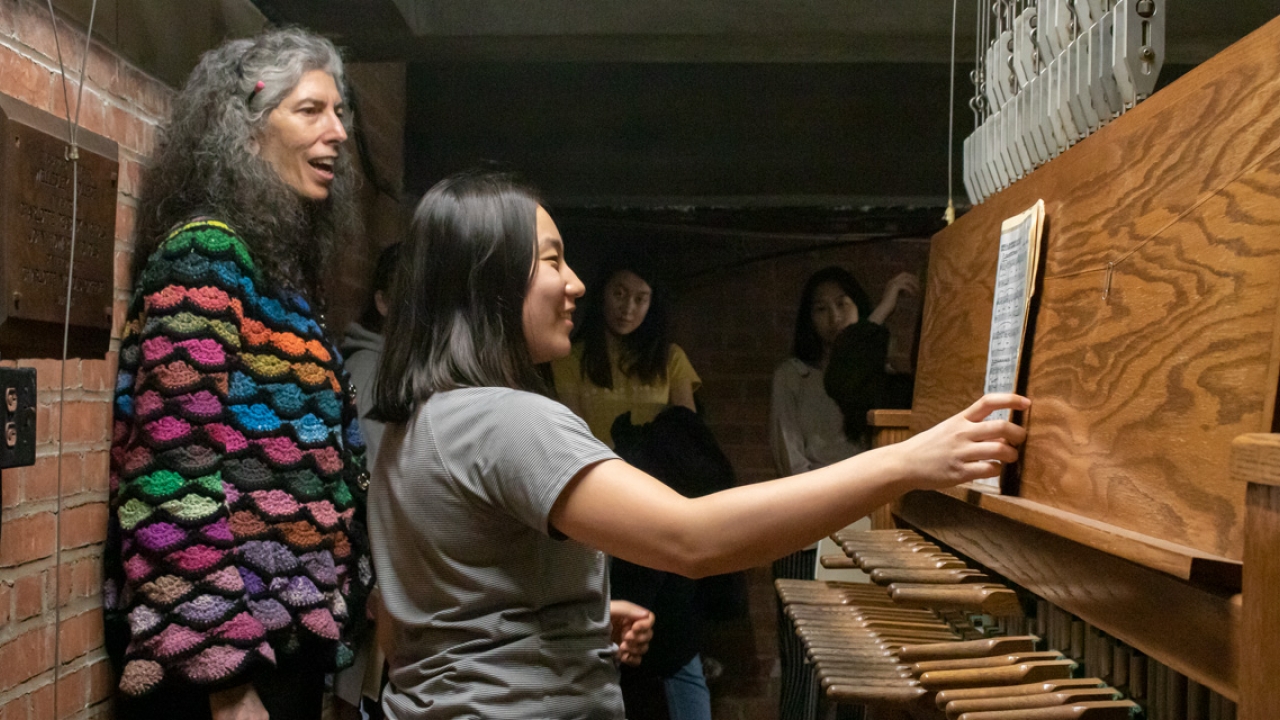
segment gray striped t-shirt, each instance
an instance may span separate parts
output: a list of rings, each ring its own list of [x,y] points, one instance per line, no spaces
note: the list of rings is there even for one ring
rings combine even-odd
[[[471,388],[434,394],[404,426],[388,426],[374,470],[369,502],[369,523],[374,559],[385,606],[393,621],[379,633],[389,641],[390,682],[382,704],[391,720],[416,720],[429,718],[620,719],[623,711],[609,634],[607,561],[604,554],[570,540],[556,540],[549,536],[548,513],[567,483],[585,467],[617,456],[591,435],[585,423],[562,405],[541,395],[502,388]]]

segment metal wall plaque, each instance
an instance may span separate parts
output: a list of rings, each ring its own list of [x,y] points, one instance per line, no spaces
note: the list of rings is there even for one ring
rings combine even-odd
[[[6,357],[60,356],[67,308],[68,268],[71,252],[73,166],[69,156],[67,121],[0,93],[0,246],[0,352]],[[79,133],[78,196],[75,203],[76,243],[71,299],[69,347],[73,356],[88,357],[105,355],[109,345],[113,291],[114,245],[118,171],[118,150],[116,142],[80,129]]]

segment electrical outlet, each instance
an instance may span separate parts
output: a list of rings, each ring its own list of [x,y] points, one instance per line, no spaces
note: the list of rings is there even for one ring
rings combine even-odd
[[[0,368],[0,468],[7,468],[32,465],[35,461],[36,371],[32,368]]]

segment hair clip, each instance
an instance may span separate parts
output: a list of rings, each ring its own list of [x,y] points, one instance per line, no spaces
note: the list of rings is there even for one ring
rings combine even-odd
[[[255,85],[253,89],[246,100],[246,104],[250,104],[258,92],[262,91],[265,87],[265,83],[259,79]]]

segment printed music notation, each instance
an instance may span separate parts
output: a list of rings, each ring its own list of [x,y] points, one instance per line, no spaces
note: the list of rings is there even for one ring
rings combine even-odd
[[[1034,292],[1044,218],[1044,202],[1040,199],[1032,208],[1002,223],[987,364],[983,392],[1015,392],[1020,367],[1030,300]],[[980,484],[999,488],[999,477],[976,481]],[[1009,419],[1010,410],[1000,410],[987,419]]]

